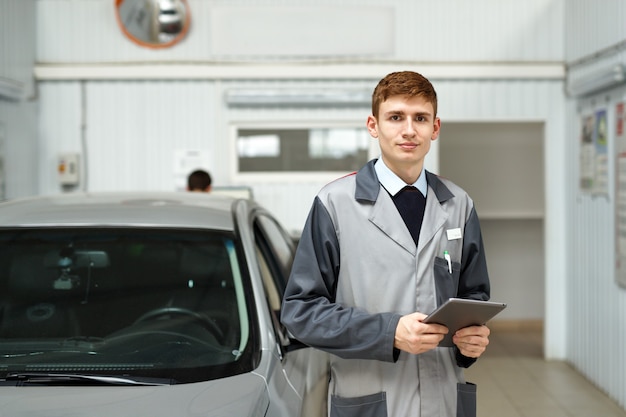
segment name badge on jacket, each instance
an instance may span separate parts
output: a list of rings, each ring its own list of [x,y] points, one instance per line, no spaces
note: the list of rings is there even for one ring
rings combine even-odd
[[[453,229],[449,229],[446,231],[448,240],[452,240],[461,239],[462,237],[462,233],[460,228],[455,228]]]

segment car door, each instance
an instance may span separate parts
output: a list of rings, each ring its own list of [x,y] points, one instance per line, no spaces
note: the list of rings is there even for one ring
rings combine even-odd
[[[294,240],[273,217],[266,213],[259,213],[255,216],[254,225],[254,231],[256,248],[261,267],[268,307],[271,315],[276,339],[280,341],[281,357],[281,364],[290,383],[302,398],[301,411],[301,416],[327,416],[326,402],[328,383],[328,354],[304,345],[295,340],[290,339],[287,331],[280,322],[280,312],[282,299],[292,265],[295,252]]]

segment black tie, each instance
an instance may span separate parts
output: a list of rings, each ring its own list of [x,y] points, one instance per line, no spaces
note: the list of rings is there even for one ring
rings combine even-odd
[[[418,189],[413,186],[406,186],[392,198],[412,237],[416,245],[417,245],[424,213],[426,200],[422,193]]]

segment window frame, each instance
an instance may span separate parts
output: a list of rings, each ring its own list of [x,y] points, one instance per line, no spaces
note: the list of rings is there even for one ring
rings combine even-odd
[[[344,120],[313,120],[292,122],[286,121],[234,121],[230,123],[229,128],[231,163],[231,177],[235,183],[248,184],[252,185],[259,184],[278,183],[283,184],[288,183],[317,182],[329,182],[339,177],[354,172],[349,170],[343,171],[317,171],[311,172],[289,171],[278,171],[274,172],[254,171],[240,172],[239,167],[239,158],[237,146],[238,131],[242,129],[324,129],[343,129],[347,128],[366,129],[365,120],[346,119]],[[377,139],[371,138],[368,150],[367,161],[381,154]]]
[[[287,331],[280,321],[282,298],[283,298],[287,282],[295,256],[296,245],[290,236],[276,218],[263,210],[256,210],[253,215],[252,220],[252,226],[255,250],[257,254],[264,293],[266,299],[266,303],[272,322],[276,339],[280,342],[281,355],[284,357],[291,342]],[[276,245],[272,243],[272,234],[267,232],[265,225],[260,219],[265,219],[273,225],[290,248],[290,261],[287,269],[275,251]],[[271,276],[271,282],[272,288],[268,290],[264,272],[269,272]],[[274,309],[272,305],[272,298],[278,297],[278,310]]]

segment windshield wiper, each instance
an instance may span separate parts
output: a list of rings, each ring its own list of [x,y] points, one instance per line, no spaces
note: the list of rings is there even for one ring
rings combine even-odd
[[[136,378],[96,375],[66,374],[46,373],[10,373],[5,377],[5,381],[14,381],[19,385],[32,384],[55,385],[94,385],[122,385],[143,386],[170,385],[175,382],[169,379],[134,377]]]

